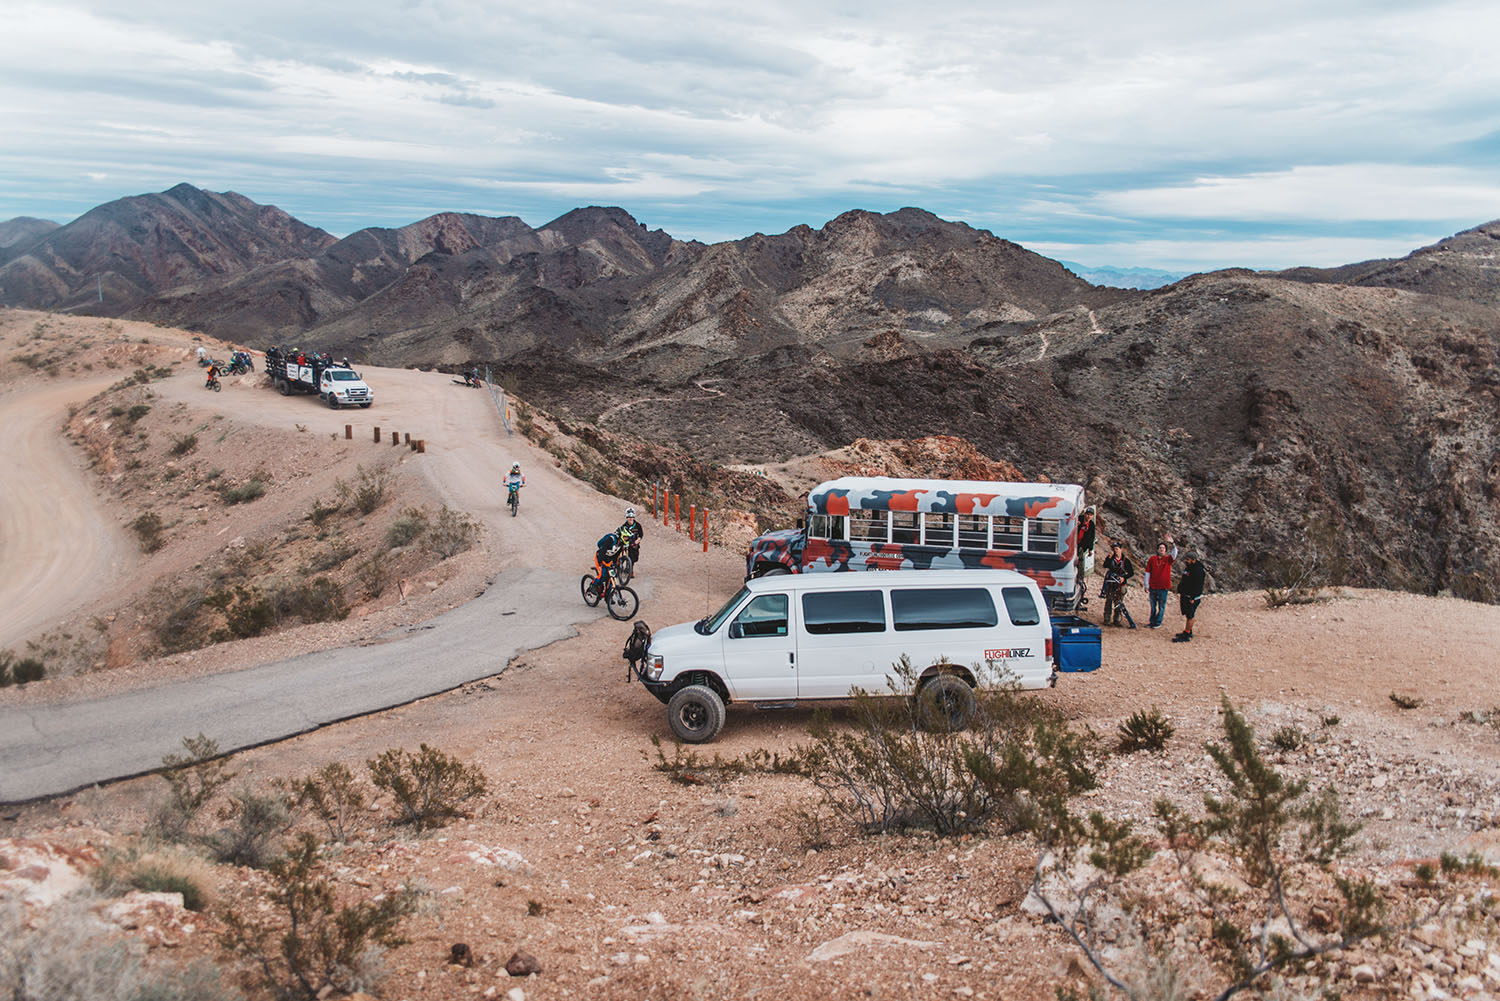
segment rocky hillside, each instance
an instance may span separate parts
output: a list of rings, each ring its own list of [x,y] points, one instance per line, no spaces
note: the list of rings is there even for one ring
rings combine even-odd
[[[124,198],[94,208],[71,223],[13,243],[9,260],[0,269],[0,303],[43,309],[89,305],[89,312],[102,315],[123,315],[152,294],[215,275],[235,274],[263,264],[315,254],[336,241],[330,234],[302,223],[276,207],[261,205],[233,192],[212,193],[181,183],[168,191]]]
[[[1466,230],[1398,260],[1378,260],[1329,269],[1296,269],[1283,273],[1291,279],[1314,282],[1334,282],[1372,287],[1393,288],[1500,306],[1500,219]]]
[[[43,235],[58,228],[58,224],[54,222],[30,217],[17,217],[0,223],[0,265],[9,260],[18,253],[19,249],[36,240]]]

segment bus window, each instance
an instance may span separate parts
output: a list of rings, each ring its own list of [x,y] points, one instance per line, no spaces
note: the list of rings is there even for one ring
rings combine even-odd
[[[1053,519],[1031,518],[1026,520],[1027,537],[1025,551],[1036,553],[1056,554],[1059,550],[1059,521]]]
[[[985,550],[989,548],[989,515],[957,515],[958,548],[963,549]]]
[[[1024,518],[996,516],[993,521],[994,529],[994,549],[999,550],[1020,552],[1023,547],[1023,532]]]
[[[914,512],[901,512],[891,511],[891,539],[892,543],[911,544],[917,544],[919,540],[919,533],[918,514]]]
[[[948,513],[925,513],[923,517],[924,545],[947,548],[953,548],[955,543],[953,514]]]
[[[889,541],[888,511],[852,510],[849,516],[850,541],[883,542]]]

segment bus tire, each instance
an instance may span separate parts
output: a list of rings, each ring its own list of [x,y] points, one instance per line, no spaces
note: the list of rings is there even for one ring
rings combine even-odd
[[[776,565],[760,571],[756,576],[759,577],[767,577],[785,575],[790,574],[790,570],[786,567],[782,565]]]
[[[956,732],[967,728],[975,715],[976,703],[974,691],[963,679],[951,674],[936,674],[922,683],[915,696],[917,719],[922,728],[931,732],[944,733]]]
[[[291,395],[291,388],[288,381],[278,377],[275,381],[277,390],[281,395],[286,396]]]
[[[668,704],[668,718],[670,729],[677,738],[687,743],[702,743],[713,739],[721,730],[725,721],[725,706],[719,695],[706,685],[690,685],[681,689],[673,695]]]

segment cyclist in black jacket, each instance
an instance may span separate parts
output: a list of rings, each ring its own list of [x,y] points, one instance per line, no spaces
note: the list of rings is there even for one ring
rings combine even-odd
[[[1105,581],[1102,594],[1105,599],[1103,624],[1119,626],[1122,614],[1127,621],[1130,629],[1136,629],[1136,624],[1125,606],[1125,596],[1129,581],[1135,573],[1133,563],[1124,552],[1122,544],[1116,541],[1111,547],[1111,555],[1105,559]]]

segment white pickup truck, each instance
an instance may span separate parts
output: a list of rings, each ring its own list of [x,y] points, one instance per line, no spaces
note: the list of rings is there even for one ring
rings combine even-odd
[[[282,395],[290,395],[294,392],[315,393],[333,409],[348,405],[356,405],[367,408],[373,404],[374,396],[373,391],[358,372],[347,364],[307,357],[305,365],[299,360],[268,351],[265,363],[266,372]]]

